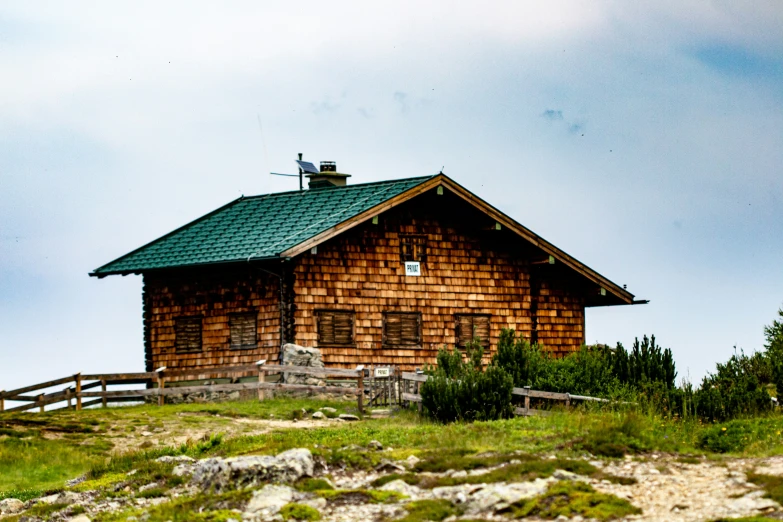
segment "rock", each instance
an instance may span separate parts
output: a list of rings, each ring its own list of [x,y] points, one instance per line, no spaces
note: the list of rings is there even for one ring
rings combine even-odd
[[[325,414],[324,413],[320,411],[315,411],[311,416],[312,419],[322,419],[326,418]]]
[[[66,487],[72,487],[81,483],[85,481],[87,477],[85,476],[87,475],[82,475],[82,476],[69,480],[65,483]]]
[[[0,501],[0,514],[15,514],[21,512],[24,508],[24,503],[18,499],[12,498],[8,498]]]
[[[378,488],[383,491],[394,491],[400,493],[409,497],[413,497],[421,492],[420,488],[408,484],[400,479],[396,479]]]
[[[467,471],[463,470],[453,472],[450,476],[453,478],[460,478],[467,477],[468,475]]]
[[[379,441],[375,440],[371,440],[368,444],[368,448],[369,447],[376,450],[383,450],[383,446]]]
[[[558,480],[563,480],[572,481],[576,480],[580,477],[575,473],[560,469],[558,469],[553,472],[552,477]]]
[[[749,494],[734,500],[729,504],[732,509],[737,511],[744,512],[762,511],[770,508],[774,508],[778,507],[778,503],[768,498],[764,498],[755,492]]]
[[[414,455],[410,455],[405,461],[406,462],[408,467],[411,468],[415,467],[420,461],[422,459],[420,459]]]
[[[395,462],[383,459],[380,464],[376,466],[375,471],[381,473],[403,473],[407,471],[405,467]]]
[[[253,486],[268,482],[279,482],[292,483],[304,476],[313,476],[314,464],[312,455],[308,449],[292,449],[275,456],[253,456],[225,458],[213,458],[200,461],[195,465],[191,482],[205,489],[212,489],[219,491],[229,488],[236,489],[244,487]]]
[[[358,416],[350,414],[339,414],[338,418],[344,421],[356,421],[360,420]]]
[[[83,514],[80,514],[68,520],[70,520],[70,522],[91,522],[91,520],[87,515]]]
[[[290,343],[283,346],[283,365],[301,366],[305,367],[324,368],[320,350],[316,348],[304,347]],[[310,375],[302,374],[287,373],[285,379],[287,384],[303,384],[317,386],[324,386],[326,383],[324,379]]]
[[[141,434],[144,437],[149,437],[153,435],[153,433],[149,431],[142,431]]]
[[[142,492],[150,490],[156,488],[160,487],[161,484],[157,482],[153,482],[142,486],[137,491]]]
[[[319,409],[321,411],[329,413],[335,413],[338,411],[334,408],[330,407],[323,407]]]
[[[178,456],[164,456],[154,459],[158,462],[163,463],[173,463],[177,464],[190,463],[196,462],[196,459],[185,455],[180,455]]]
[[[316,497],[318,498],[304,500],[300,500],[298,503],[310,506],[320,511],[326,507],[327,503],[326,499],[321,497]]]
[[[485,513],[489,511],[495,511],[504,509],[512,504],[544,493],[551,483],[552,479],[536,479],[530,482],[506,484],[501,483],[491,484],[469,495],[467,499],[466,515],[476,515]]]
[[[287,486],[272,485],[268,484],[261,489],[256,491],[246,507],[246,514],[259,515],[263,519],[278,513],[282,507],[289,503],[293,500],[294,490]]]

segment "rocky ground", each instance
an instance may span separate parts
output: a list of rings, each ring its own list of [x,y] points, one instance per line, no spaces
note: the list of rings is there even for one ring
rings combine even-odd
[[[624,499],[641,510],[641,514],[625,515],[622,520],[667,521],[703,521],[766,514],[775,517],[780,514],[780,505],[765,497],[765,492],[747,481],[746,474],[750,469],[770,475],[783,475],[783,457],[687,462],[673,455],[651,454],[644,457],[618,460],[594,460],[589,463],[607,476],[624,478],[624,484],[558,469],[548,477],[519,482],[496,482],[484,484],[466,484],[429,488],[411,485],[400,479],[392,480],[376,488],[379,478],[394,473],[406,473],[418,463],[416,456],[400,461],[383,460],[375,471],[356,471],[331,469],[306,448],[285,451],[277,456],[253,456],[196,460],[185,456],[161,457],[157,462],[171,467],[171,475],[183,478],[183,483],[158,497],[142,495],[161,486],[157,482],[143,484],[123,495],[109,495],[99,490],[69,491],[24,502],[11,499],[0,501],[0,519],[26,521],[49,520],[156,520],[156,514],[144,511],[177,499],[188,498],[209,493],[221,498],[243,489],[244,496],[226,504],[237,521],[284,520],[294,504],[316,510],[322,520],[338,522],[400,519],[408,515],[411,502],[444,500],[456,510],[446,520],[508,520],[509,508],[545,494],[552,485],[561,482],[583,482],[600,492]],[[449,470],[442,473],[421,473],[431,479],[479,476],[515,464],[513,458],[507,463],[470,470]],[[317,489],[302,487],[302,480],[308,477],[327,477]],[[35,513],[43,513],[42,504],[57,508],[39,518]],[[367,450],[384,452],[378,442]],[[570,520],[585,520],[581,515],[575,515]],[[224,513],[218,520],[232,519]],[[120,480],[112,489],[123,488]],[[131,477],[137,472],[133,470],[126,474]]]

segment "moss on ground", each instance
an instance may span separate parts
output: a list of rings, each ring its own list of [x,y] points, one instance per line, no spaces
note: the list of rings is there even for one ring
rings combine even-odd
[[[578,515],[588,518],[605,521],[641,513],[641,511],[627,501],[613,495],[596,492],[589,484],[577,481],[560,481],[551,485],[545,494],[512,505],[507,511],[514,518],[523,518],[533,516],[552,519],[562,516],[571,517]]]
[[[131,509],[110,513],[103,513],[97,514],[92,518],[93,522],[123,522],[132,516],[139,518],[143,515],[146,522],[223,522],[229,519],[237,519],[241,518],[240,514],[253,494],[251,490],[237,490],[217,495],[202,493],[191,497],[179,498],[143,509]]]
[[[311,492],[325,499],[330,503],[339,504],[378,503],[393,503],[408,497],[398,492],[394,491],[386,491],[367,489],[343,490],[328,489],[324,490],[316,490]]]
[[[311,521],[316,521],[321,519],[321,515],[319,511],[311,506],[295,503],[289,503],[281,508],[280,514],[284,520]]]
[[[432,500],[421,500],[412,502],[404,506],[408,514],[397,522],[424,522],[426,521],[439,522],[451,516],[458,515],[462,513],[454,504],[447,500],[443,499],[436,499]]]

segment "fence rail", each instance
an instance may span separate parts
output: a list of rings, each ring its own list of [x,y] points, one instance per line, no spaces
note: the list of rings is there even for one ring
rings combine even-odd
[[[521,416],[544,415],[549,415],[551,412],[547,410],[535,409],[530,407],[530,399],[544,399],[564,402],[566,406],[570,406],[572,401],[582,401],[609,402],[609,400],[600,398],[564,393],[552,392],[533,390],[528,387],[516,387],[512,389],[512,396],[524,397],[524,407],[518,407],[514,409],[514,413]],[[422,399],[419,391],[421,383],[425,382],[431,377],[422,373],[401,372],[402,386],[402,390],[400,394],[401,401],[411,403],[416,403],[421,411],[422,406]]]
[[[111,402],[143,401],[150,397],[158,397],[158,405],[164,405],[166,397],[192,393],[257,390],[259,400],[265,399],[265,390],[303,391],[323,393],[356,395],[359,412],[364,411],[364,366],[359,366],[354,370],[337,368],[320,368],[286,365],[266,364],[266,359],[251,365],[239,365],[200,369],[168,369],[164,367],[152,372],[85,374],[78,374],[7,391],[0,390],[0,413],[19,412],[38,409],[42,412],[46,406],[63,402],[65,407],[78,409],[99,404],[105,406]],[[333,377],[356,380],[355,387],[328,385],[289,384],[283,381],[288,374],[313,376],[322,378]],[[172,379],[192,376],[194,380],[211,379],[231,379],[229,383],[194,385],[182,385]],[[146,389],[107,390],[108,386],[146,384]],[[57,391],[32,395],[24,394],[63,385],[73,385]],[[280,374],[283,382],[267,382],[266,377],[271,374]],[[241,378],[257,376],[258,382],[234,382]],[[30,403],[7,408],[6,401]],[[99,387],[101,391],[88,391]]]

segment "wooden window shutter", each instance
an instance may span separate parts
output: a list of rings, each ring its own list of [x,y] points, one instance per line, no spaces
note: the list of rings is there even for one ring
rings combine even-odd
[[[456,334],[458,347],[463,348],[473,339],[477,339],[484,348],[488,349],[490,345],[490,315],[480,314],[456,314]]]
[[[426,262],[426,236],[422,235],[402,235],[400,238],[400,256],[402,262],[409,261]]]
[[[406,313],[402,312],[384,312],[383,345],[390,347],[417,347],[421,345],[421,314],[417,312]]]
[[[180,317],[175,319],[175,349],[177,353],[198,352],[202,350],[202,317]]]
[[[354,343],[354,323],[355,313],[352,311],[338,310],[316,310],[318,341],[319,346],[352,346]]]
[[[230,349],[249,349],[257,347],[257,313],[244,313],[242,314],[233,314],[229,315]]]

